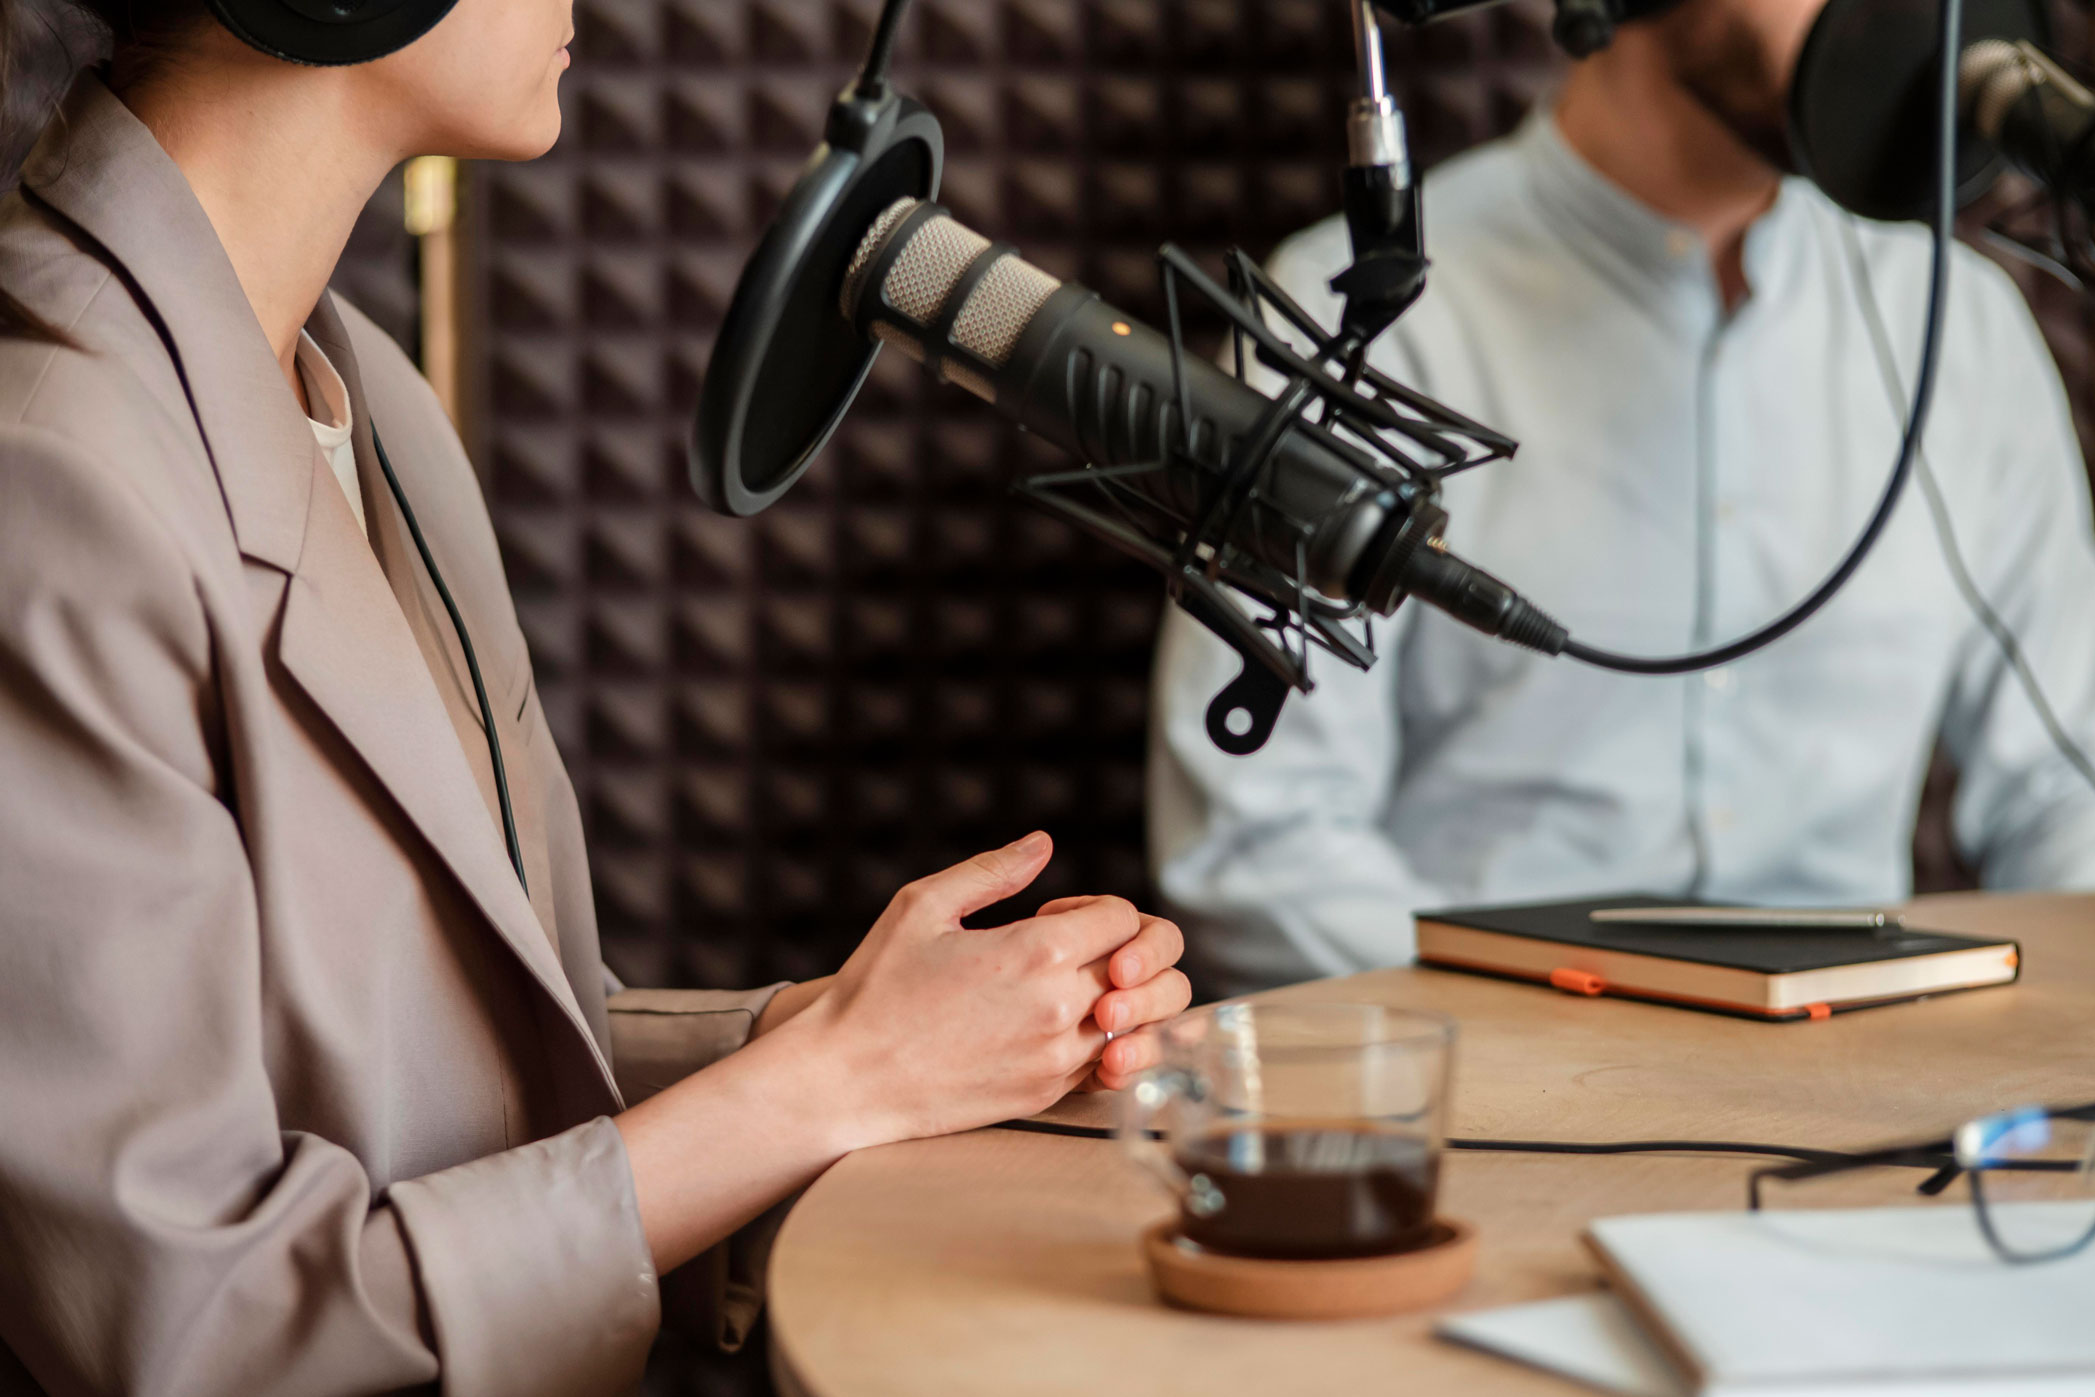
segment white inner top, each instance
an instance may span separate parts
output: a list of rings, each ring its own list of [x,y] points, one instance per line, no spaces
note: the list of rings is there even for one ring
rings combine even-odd
[[[361,532],[368,534],[353,446],[354,421],[345,382],[309,333],[301,332],[295,360],[306,388],[311,414],[309,419],[321,452],[343,492]]]

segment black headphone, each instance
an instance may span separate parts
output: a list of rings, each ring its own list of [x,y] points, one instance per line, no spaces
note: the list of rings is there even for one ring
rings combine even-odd
[[[1684,0],[1556,0],[1552,33],[1557,45],[1573,58],[1584,59],[1609,46],[1619,25],[1650,18],[1681,4]],[[1405,25],[1416,26],[1475,9],[1489,0],[1375,0],[1376,5]]]
[[[1607,47],[1619,25],[1650,18],[1674,8],[1682,0],[1557,0],[1553,35],[1560,47],[1574,58],[1585,58]]]
[[[450,12],[457,0],[209,0],[212,11],[229,30],[254,48],[286,61],[315,66],[341,66],[370,62],[401,49],[429,31]]]

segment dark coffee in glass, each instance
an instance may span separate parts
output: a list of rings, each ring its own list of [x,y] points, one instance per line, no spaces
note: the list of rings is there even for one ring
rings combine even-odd
[[[1355,1258],[1398,1253],[1428,1244],[1437,1234],[1435,1210],[1454,1029],[1441,1017],[1369,1002],[1224,1003],[1189,1013],[1161,1029],[1162,1063],[1126,1093],[1121,1124],[1122,1143],[1169,1186],[1180,1205],[1179,1234],[1185,1243],[1239,1256],[1299,1260]]]
[[[1387,1254],[1417,1247],[1432,1234],[1438,1181],[1438,1155],[1429,1142],[1416,1137],[1342,1124],[1267,1125],[1259,1128],[1218,1132],[1191,1139],[1174,1151],[1174,1161],[1192,1183],[1181,1216],[1181,1235],[1200,1246],[1240,1255],[1292,1259],[1319,1259]]]

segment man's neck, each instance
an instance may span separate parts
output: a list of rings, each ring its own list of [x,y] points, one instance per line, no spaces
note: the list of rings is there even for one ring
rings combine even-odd
[[[220,239],[294,397],[305,400],[295,361],[300,332],[322,297],[362,209],[396,161],[363,136],[348,82],[319,80],[315,72],[236,54],[228,59],[239,70],[232,81],[203,81],[177,70],[118,93],[178,165]]]
[[[1565,141],[1598,172],[1656,213],[1694,230],[1704,241],[1727,310],[1736,308],[1750,293],[1743,266],[1743,243],[1749,227],[1772,206],[1779,192],[1781,176],[1742,143],[1693,96],[1661,75],[1659,65],[1610,51],[1575,67],[1559,98],[1555,118]]]

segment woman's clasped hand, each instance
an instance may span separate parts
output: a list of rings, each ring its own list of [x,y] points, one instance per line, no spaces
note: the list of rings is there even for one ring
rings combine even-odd
[[[1117,897],[1076,897],[1050,902],[1032,917],[998,928],[967,928],[961,919],[1026,889],[1046,866],[1053,848],[1048,835],[1037,833],[904,887],[842,970],[807,1011],[805,1027],[828,1038],[837,1058],[870,1086],[862,1127],[869,1142],[940,1134],[1034,1113],[1080,1086],[1120,1087],[1155,1061],[1152,1037],[1138,1030],[1182,1012],[1191,998],[1187,979],[1175,966],[1184,945],[1177,927]]]
[[[674,1266],[724,1234],[753,1210],[854,1150],[981,1127],[1038,1112],[1073,1090],[1123,1088],[1159,1059],[1154,1035],[1143,1030],[1178,1015],[1190,1003],[1190,984],[1176,965],[1184,947],[1178,927],[1115,896],[1052,900],[1028,918],[998,927],[969,927],[963,919],[1027,889],[1048,865],[1054,847],[1046,833],[1035,834],[904,886],[836,976],[781,990],[759,1020],[749,1046],[627,1112],[617,1120],[632,1160],[642,1217],[660,1266]],[[744,1144],[734,1187],[716,1150],[696,1169],[704,1141],[738,1137]]]

